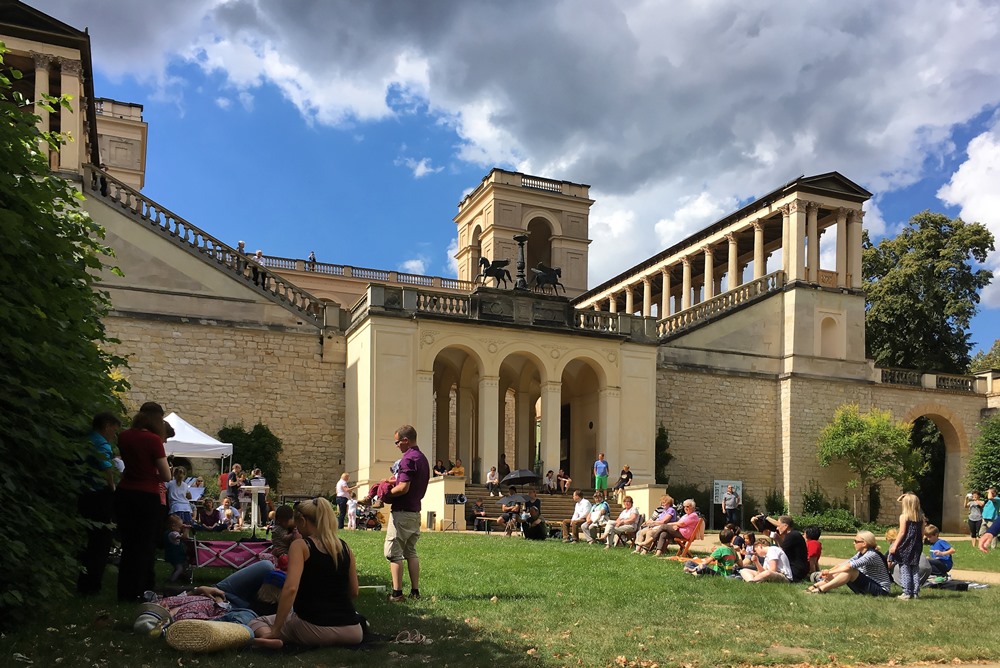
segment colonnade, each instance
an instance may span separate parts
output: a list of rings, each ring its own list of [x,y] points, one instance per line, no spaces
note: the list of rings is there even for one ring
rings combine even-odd
[[[83,97],[82,64],[80,60],[31,51],[30,54],[35,64],[34,93],[34,100],[41,101],[49,94],[67,95],[70,109],[56,108],[60,123],[59,131],[72,136],[72,141],[65,142],[59,147],[57,159],[50,159],[51,166],[60,170],[78,172],[82,164],[82,157],[86,142],[81,104]],[[37,126],[41,132],[48,132],[51,128],[51,112],[36,106],[33,111],[39,118]],[[59,90],[55,93],[50,92],[50,74],[56,66],[59,71]],[[50,151],[48,144],[43,140],[39,141],[39,151],[48,156]]]

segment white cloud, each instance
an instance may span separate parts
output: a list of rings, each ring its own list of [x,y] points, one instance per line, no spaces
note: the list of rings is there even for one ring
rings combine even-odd
[[[981,134],[970,141],[967,150],[967,158],[944,186],[937,193],[938,197],[948,205],[960,207],[960,217],[969,222],[979,222],[987,226],[993,233],[995,238],[1000,239],[1000,123],[991,130]],[[996,279],[982,292],[982,303],[987,307],[1000,308],[1000,282]],[[1000,278],[1000,251],[994,251],[987,259],[986,265]]]
[[[458,251],[458,238],[455,236],[449,244],[446,253],[446,266],[450,268],[450,276],[458,277],[459,261],[454,257]]]
[[[421,275],[425,275],[428,262],[428,258],[421,256],[406,260],[399,265],[398,270],[407,273]]]
[[[228,98],[219,96],[215,100],[215,102],[218,107],[224,110],[228,110],[232,104],[232,100]]]
[[[418,179],[430,174],[440,173],[444,167],[431,167],[431,159],[426,157],[419,160],[408,157],[400,157],[393,162],[397,166],[404,166],[412,171],[414,178]]]

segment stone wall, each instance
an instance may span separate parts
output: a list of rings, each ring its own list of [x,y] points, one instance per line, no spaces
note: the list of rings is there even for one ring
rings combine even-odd
[[[144,319],[117,314],[103,320],[110,336],[120,339],[115,351],[129,357],[131,367],[124,371],[132,387],[128,398],[137,406],[148,399],[160,402],[168,412],[174,411],[213,437],[223,425],[241,423],[250,430],[259,420],[283,440],[281,494],[315,494],[331,492],[344,468],[344,356],[328,353],[324,359],[318,334],[187,322],[168,319]],[[209,460],[194,462],[200,471]],[[239,462],[250,467],[253,462]]]

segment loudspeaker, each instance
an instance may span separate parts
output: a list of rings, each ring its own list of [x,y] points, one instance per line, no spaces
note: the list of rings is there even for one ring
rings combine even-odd
[[[467,498],[465,494],[445,494],[445,503],[448,505],[463,505],[467,503]]]

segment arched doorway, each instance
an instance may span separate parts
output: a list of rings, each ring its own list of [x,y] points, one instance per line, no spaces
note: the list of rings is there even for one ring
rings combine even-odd
[[[479,358],[466,348],[456,346],[444,348],[436,355],[433,365],[434,411],[432,418],[433,431],[432,435],[433,451],[425,453],[431,460],[441,459],[446,462],[461,458],[470,478],[476,481],[479,474],[474,457],[479,383],[481,364]]]
[[[969,452],[968,438],[961,423],[947,407],[937,404],[925,404],[913,407],[903,420],[914,425],[911,441],[913,447],[918,447],[928,455],[931,465],[920,481],[921,486],[918,492],[923,509],[930,522],[934,523],[944,531],[961,531],[964,526],[964,494],[962,484],[962,477],[964,473],[964,461]]]
[[[526,262],[527,268],[534,268],[541,262],[547,266],[552,266],[552,254],[551,250],[552,240],[552,228],[549,222],[543,218],[537,217],[529,221],[526,227],[529,237],[526,246]]]
[[[562,392],[562,406],[560,444],[560,468],[564,468],[580,487],[590,487],[593,483],[592,467],[599,451],[608,450],[608,444],[602,435],[606,430],[606,425],[602,424],[602,418],[606,417],[606,411],[602,410],[601,394],[603,374],[588,360],[578,358],[568,362],[562,372],[561,382]]]

